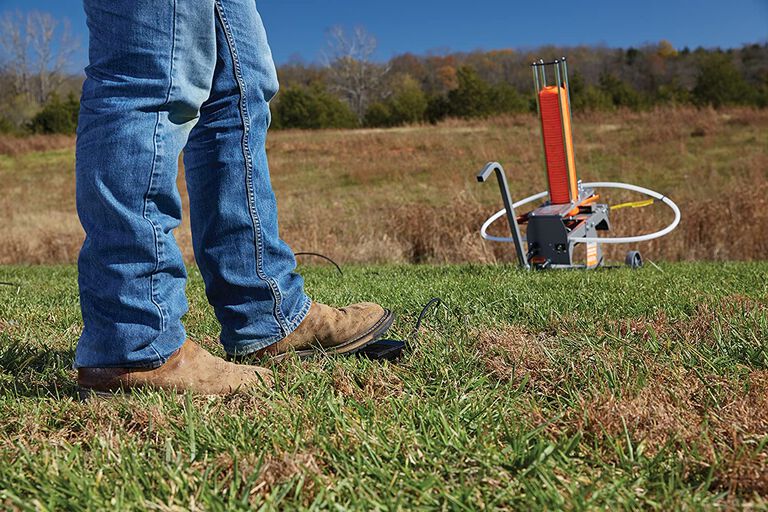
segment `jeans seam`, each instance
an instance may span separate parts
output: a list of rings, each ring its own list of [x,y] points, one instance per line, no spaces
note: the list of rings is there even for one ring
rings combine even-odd
[[[148,215],[148,208],[150,196],[153,192],[158,159],[158,137],[160,133],[161,123],[161,111],[158,111],[153,136],[153,153],[152,166],[147,191],[144,198],[143,213],[143,217],[150,225],[152,229],[155,249],[155,265],[150,276],[150,299],[157,309],[160,317],[160,332],[165,331],[166,327],[166,315],[156,290],[155,283],[155,276],[160,267],[162,252],[162,245],[158,231],[161,229]],[[170,101],[173,86],[173,80],[174,58],[176,46],[176,6],[177,8],[176,0],[174,0],[173,5],[172,31],[173,35],[169,65],[169,83],[165,101],[166,106]],[[152,344],[153,350],[157,351]]]
[[[216,0],[216,11],[226,37],[228,47],[233,63],[234,73],[240,94],[239,109],[243,127],[242,149],[246,170],[246,189],[248,201],[248,208],[254,230],[254,246],[256,253],[256,276],[268,285],[274,301],[273,315],[283,335],[287,337],[290,327],[282,312],[282,295],[277,284],[274,279],[269,277],[264,273],[262,257],[263,251],[263,239],[260,219],[255,206],[255,195],[253,183],[253,161],[249,146],[250,130],[250,117],[247,106],[247,88],[241,72],[241,67],[235,42],[224,10],[220,0]]]
[[[235,353],[229,355],[245,356],[263,349],[280,341],[295,331],[308,314],[313,303],[309,297],[305,297],[305,302],[301,309],[288,325],[287,332],[283,335],[274,336],[266,339],[248,343],[244,347],[240,347]]]
[[[163,365],[167,360],[166,358],[162,357],[162,356],[158,351],[154,345],[154,343],[150,345],[150,347],[153,351],[155,353],[156,361],[157,359],[156,367],[159,367]]]

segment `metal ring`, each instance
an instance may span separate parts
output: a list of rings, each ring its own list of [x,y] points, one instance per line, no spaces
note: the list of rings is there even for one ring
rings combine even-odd
[[[594,243],[615,244],[636,243],[653,240],[667,235],[677,228],[682,218],[681,212],[676,203],[664,195],[646,188],[624,183],[614,182],[593,182],[580,184],[584,188],[614,188],[627,190],[639,193],[661,201],[671,209],[675,215],[673,222],[665,228],[654,233],[629,237],[575,237],[568,240],[572,243]],[[481,228],[481,237],[486,240],[505,243],[514,242],[512,237],[497,237],[488,235],[487,231],[491,225],[506,214],[506,209],[502,209],[487,219]],[[524,205],[547,196],[549,192],[545,191],[514,203],[513,208],[517,208]]]

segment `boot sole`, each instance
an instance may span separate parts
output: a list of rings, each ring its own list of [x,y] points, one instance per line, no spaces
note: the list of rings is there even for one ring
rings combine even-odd
[[[378,340],[391,326],[396,316],[389,310],[385,310],[385,314],[370,328],[364,333],[358,337],[345,343],[332,348],[322,349],[321,348],[287,352],[270,357],[269,360],[273,362],[278,363],[294,354],[301,359],[309,359],[324,355],[350,355],[355,353],[365,347]]]

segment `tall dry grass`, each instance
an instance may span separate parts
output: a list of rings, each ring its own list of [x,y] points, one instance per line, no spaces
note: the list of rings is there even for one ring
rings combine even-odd
[[[545,188],[540,139],[535,117],[523,115],[480,121],[448,121],[436,126],[417,126],[386,130],[327,131],[317,132],[291,131],[271,133],[269,143],[272,177],[279,202],[282,234],[295,250],[321,251],[343,262],[407,262],[420,263],[513,261],[512,246],[482,242],[477,233],[483,220],[502,205],[495,184],[478,185],[473,175],[487,161],[498,160],[506,166],[515,196],[521,197]],[[584,180],[625,181],[659,190],[675,199],[683,210],[683,223],[672,236],[636,246],[653,260],[689,260],[764,259],[768,249],[768,121],[767,111],[743,109],[726,110],[662,109],[649,112],[581,115],[574,121],[578,173]],[[74,261],[83,237],[74,210],[74,155],[71,138],[0,139],[0,263],[53,263]],[[672,216],[661,205],[639,210],[620,210],[613,215],[614,233],[624,234],[654,231],[669,222]],[[193,260],[187,215],[176,236],[188,262]],[[632,197],[617,192],[605,198],[615,203]],[[609,249],[609,256],[620,259],[626,247]],[[179,183],[186,208],[182,168]]]
[[[31,152],[40,152],[65,149],[71,148],[74,144],[75,140],[74,136],[70,135],[38,135],[40,134],[21,137],[17,136],[0,135],[0,155],[15,157],[21,155]]]

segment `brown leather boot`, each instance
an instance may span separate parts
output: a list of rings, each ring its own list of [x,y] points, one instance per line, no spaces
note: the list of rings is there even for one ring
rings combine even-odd
[[[133,389],[157,389],[184,392],[188,391],[202,395],[222,395],[233,394],[258,385],[271,387],[273,383],[272,372],[264,368],[235,364],[214,356],[195,343],[189,340],[160,367],[155,369],[117,368],[78,368],[79,397],[84,400],[94,396],[107,397],[121,391],[128,392]]]
[[[392,325],[394,318],[392,312],[372,303],[363,303],[351,305],[341,309],[336,309],[316,302],[312,304],[308,314],[295,331],[281,341],[253,354],[242,357],[235,357],[236,360],[255,360],[266,356],[277,363],[293,352],[301,358],[308,358],[323,354],[351,354],[379,339]]]

